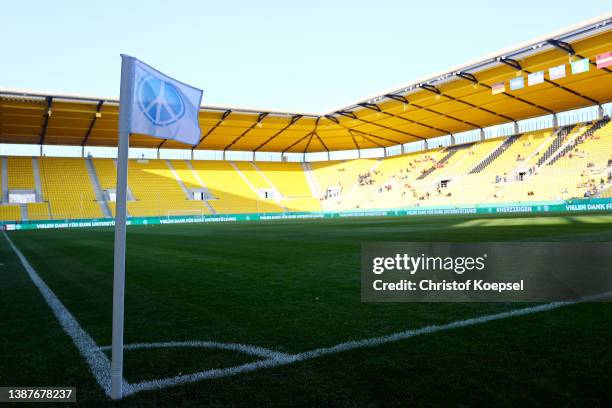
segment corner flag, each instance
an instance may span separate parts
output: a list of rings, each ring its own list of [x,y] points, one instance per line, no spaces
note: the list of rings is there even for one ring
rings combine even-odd
[[[124,394],[123,364],[124,301],[127,203],[127,184],[129,141],[130,134],[136,133],[164,139],[170,139],[194,145],[198,143],[201,133],[198,116],[202,95],[202,91],[171,78],[131,56],[122,55],[119,124],[119,136],[117,166],[116,205],[114,255],[112,338],[111,382],[111,399],[121,399]]]

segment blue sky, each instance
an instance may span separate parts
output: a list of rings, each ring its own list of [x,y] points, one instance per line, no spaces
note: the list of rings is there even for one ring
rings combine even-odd
[[[120,53],[128,53],[183,81],[204,89],[204,104],[300,112],[322,113],[520,42],[536,37],[609,11],[603,0],[557,1],[514,0],[503,4],[481,0],[452,1],[442,0],[424,2],[383,0],[233,1],[64,1],[53,1],[13,1],[2,4],[0,87],[99,96],[115,97],[119,94]]]

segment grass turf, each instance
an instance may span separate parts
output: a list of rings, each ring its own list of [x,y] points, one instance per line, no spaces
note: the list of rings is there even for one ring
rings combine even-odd
[[[244,343],[292,353],[353,340],[516,308],[522,305],[493,304],[364,304],[360,303],[359,252],[361,241],[503,241],[507,240],[576,241],[612,241],[612,215],[569,215],[530,217],[412,217],[133,227],[128,230],[125,343],[197,340]],[[612,319],[609,303],[577,305],[550,312],[489,323],[485,325],[424,336],[369,349],[361,349],[286,366],[138,394],[119,403],[126,406],[265,406],[328,405],[345,406],[468,405],[472,404],[564,406],[599,405],[611,399],[610,378]],[[109,405],[68,336],[64,333],[4,240],[0,240],[0,291],[2,319],[0,385],[78,386],[78,401],[89,406]],[[113,229],[74,229],[12,232],[10,236],[52,290],[99,345],[110,345]],[[178,349],[128,351],[125,355],[125,376],[130,382],[250,362],[253,357],[216,350]]]

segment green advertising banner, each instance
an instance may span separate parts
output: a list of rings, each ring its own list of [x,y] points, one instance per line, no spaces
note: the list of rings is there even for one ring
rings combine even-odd
[[[288,219],[310,219],[356,217],[401,216],[439,215],[486,214],[533,213],[576,212],[599,212],[612,211],[612,198],[594,198],[590,199],[579,199],[564,201],[555,201],[524,203],[512,203],[493,205],[488,204],[478,205],[427,207],[416,207],[392,209],[380,209],[341,211],[266,213],[191,215],[160,217],[133,217],[128,219],[128,225],[152,225],[194,223],[279,220]],[[26,221],[17,223],[13,222],[4,222],[0,223],[5,230],[18,230],[62,228],[102,227],[115,225],[113,219],[100,219]]]

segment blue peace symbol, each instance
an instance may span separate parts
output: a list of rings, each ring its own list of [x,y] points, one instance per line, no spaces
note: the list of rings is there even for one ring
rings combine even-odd
[[[185,105],[180,91],[172,83],[162,80],[151,75],[147,75],[140,80],[137,89],[137,99],[139,108],[148,119],[156,126],[167,126],[172,124],[179,120],[185,113]]]

